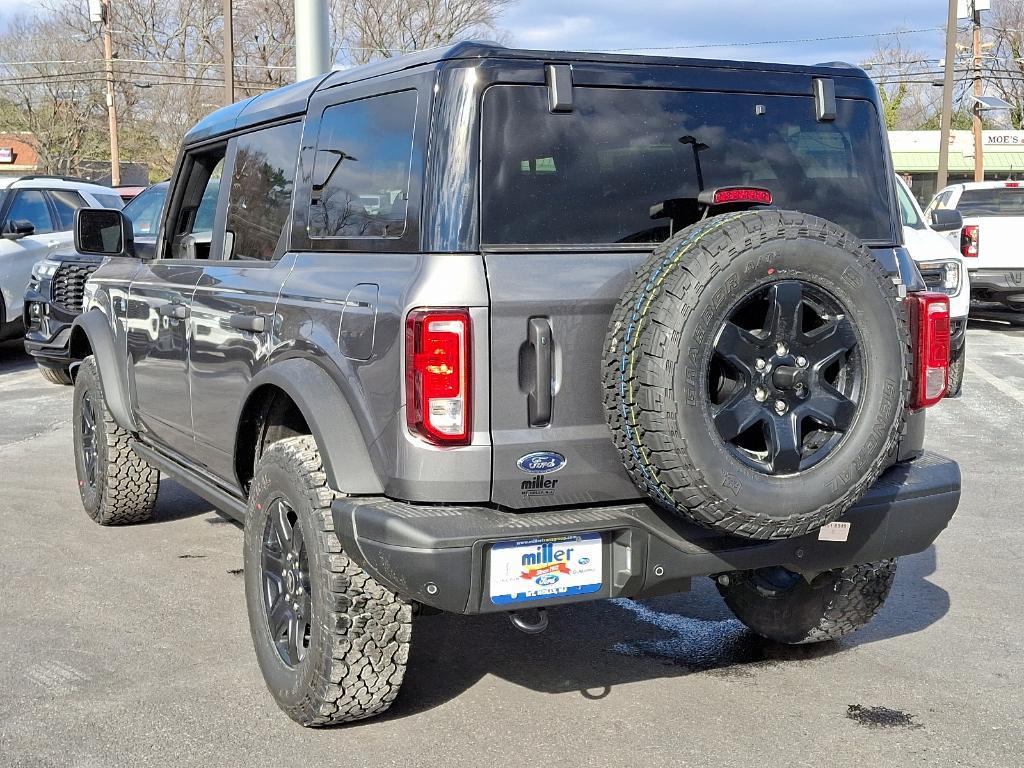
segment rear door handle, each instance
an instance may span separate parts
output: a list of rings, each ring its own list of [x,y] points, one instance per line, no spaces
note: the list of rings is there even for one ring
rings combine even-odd
[[[265,332],[267,324],[267,317],[262,315],[242,313],[231,315],[229,322],[230,326],[234,329],[259,333]]]
[[[535,377],[528,399],[528,416],[530,426],[538,427],[550,424],[552,412],[552,372],[553,348],[550,322],[545,318],[530,318],[528,330],[528,340],[533,349],[535,361]]]
[[[189,315],[189,307],[183,304],[164,304],[159,309],[160,316],[181,320],[186,319]]]

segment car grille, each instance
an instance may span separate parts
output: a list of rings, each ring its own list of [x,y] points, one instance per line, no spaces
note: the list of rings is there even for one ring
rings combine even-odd
[[[95,264],[78,264],[71,263],[60,266],[52,279],[51,298],[52,303],[72,313],[80,313],[83,308],[84,287],[87,279],[99,266]]]

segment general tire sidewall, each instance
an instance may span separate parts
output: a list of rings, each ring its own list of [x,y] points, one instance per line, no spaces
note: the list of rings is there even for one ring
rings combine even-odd
[[[73,436],[76,471],[81,499],[86,512],[94,521],[101,522],[103,491],[106,486],[107,466],[107,439],[104,415],[105,403],[94,365],[90,359],[82,364],[76,379],[73,402]],[[83,403],[86,393],[90,396],[94,413],[96,426],[96,446],[97,452],[95,486],[89,486],[84,464],[81,419]]]
[[[896,326],[892,299],[850,251],[812,238],[770,239],[751,247],[729,248],[735,252],[724,267],[709,277],[679,328],[678,353],[672,374],[679,438],[683,440],[692,471],[701,471],[703,484],[718,498],[734,506],[771,517],[788,518],[796,511],[818,509],[839,502],[878,461],[904,420],[908,352]],[[729,451],[714,427],[708,395],[708,370],[717,333],[735,306],[758,287],[789,278],[819,286],[833,295],[847,311],[856,331],[863,376],[855,422],[832,452],[815,466],[791,476],[773,477],[746,466]]]
[[[314,512],[307,493],[293,473],[266,459],[260,466],[252,482],[244,534],[244,561],[245,595],[255,653],[267,686],[281,707],[294,717],[302,712],[306,703],[316,711],[307,693],[319,681],[327,679],[328,670],[323,661],[331,657],[330,633],[323,627],[325,585],[321,583],[328,571],[320,545],[319,535],[311,519]],[[280,498],[284,499],[295,513],[306,547],[309,571],[311,617],[310,644],[305,657],[296,668],[289,668],[280,657],[271,636],[262,596],[262,550],[264,533],[272,503]]]

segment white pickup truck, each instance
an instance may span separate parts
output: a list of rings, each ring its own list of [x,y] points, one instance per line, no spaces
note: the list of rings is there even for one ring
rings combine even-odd
[[[905,246],[916,263],[929,290],[944,293],[949,296],[951,333],[949,378],[947,396],[954,397],[960,395],[966,359],[966,328],[970,305],[970,282],[964,265],[965,261],[948,237],[958,238],[962,222],[960,215],[952,211],[940,210],[926,217],[910,190],[900,176],[895,175]]]
[[[965,183],[948,186],[937,193],[928,206],[927,213],[937,210],[956,210],[962,215],[964,224],[956,241],[965,260],[970,277],[972,299],[999,302],[1016,311],[1024,311],[1024,182],[1014,181]]]

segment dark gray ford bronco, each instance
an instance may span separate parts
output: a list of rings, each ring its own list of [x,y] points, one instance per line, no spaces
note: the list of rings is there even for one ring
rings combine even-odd
[[[875,87],[861,71],[844,65],[798,66],[526,51],[468,43],[323,76],[222,109],[191,130],[173,175],[154,254],[137,253],[121,212],[83,209],[77,216],[76,248],[111,258],[87,282],[85,307],[69,341],[75,380],[74,437],[82,501],[101,525],[141,521],[152,513],[163,472],[244,524],[245,590],[256,656],[272,694],[289,716],[306,725],[330,724],[380,714],[398,695],[418,615],[507,611],[527,631],[543,627],[545,608],[572,602],[684,591],[694,576],[713,576],[731,610],[756,633],[785,644],[830,640],[864,625],[879,611],[894,578],[897,557],[926,549],[947,525],[959,501],[957,464],[922,450],[926,408],[945,394],[949,352],[948,300],[928,292],[904,249],[887,144]]]

